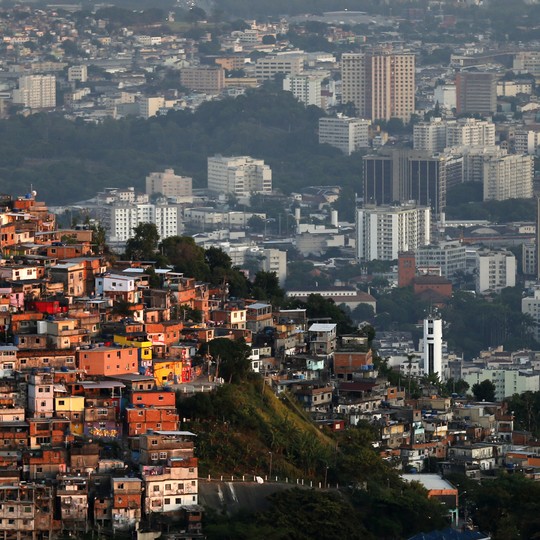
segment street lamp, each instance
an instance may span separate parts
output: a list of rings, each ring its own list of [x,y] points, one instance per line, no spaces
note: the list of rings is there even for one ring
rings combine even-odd
[[[270,458],[269,469],[269,480],[271,480],[272,472],[273,459],[273,455],[272,451],[269,451]]]
[[[327,465],[325,465],[325,470],[324,485],[325,490],[327,487],[327,478],[329,466]]]

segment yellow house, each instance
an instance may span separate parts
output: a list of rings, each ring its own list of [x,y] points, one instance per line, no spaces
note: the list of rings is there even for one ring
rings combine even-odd
[[[85,400],[84,396],[73,396],[65,395],[67,396],[55,397],[55,409],[57,417],[63,417],[69,419],[71,423],[70,426],[71,432],[75,435],[83,435],[84,431],[84,414]]]
[[[154,377],[157,387],[168,386],[175,384],[179,384],[183,382],[183,362],[179,359],[154,359],[153,364]]]
[[[114,335],[113,339],[115,344],[125,347],[133,347],[139,349],[139,360],[152,360],[152,342],[148,340],[146,336],[142,337],[141,335],[131,335]]]

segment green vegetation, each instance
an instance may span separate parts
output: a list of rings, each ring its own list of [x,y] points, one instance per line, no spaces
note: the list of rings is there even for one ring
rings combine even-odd
[[[271,539],[344,538],[389,539],[406,537],[422,530],[444,527],[447,522],[444,508],[435,501],[427,499],[425,490],[418,485],[404,483],[390,464],[382,460],[373,447],[374,433],[369,425],[353,427],[342,433],[333,433],[316,427],[292,396],[284,394],[279,398],[257,377],[251,376],[236,384],[226,385],[209,394],[200,394],[179,403],[180,416],[190,419],[184,426],[198,434],[197,451],[202,474],[227,475],[254,474],[267,477],[272,465],[272,476],[299,478],[350,487],[340,493],[293,489],[270,496],[270,508],[263,513],[238,515],[231,518],[217,515],[211,516],[204,532],[212,539]]]
[[[508,404],[508,411],[512,412],[514,416],[516,430],[517,429],[530,431],[536,437],[540,437],[540,392],[533,392],[529,391],[521,394],[517,394],[506,400]]]
[[[503,201],[483,201],[483,188],[481,182],[466,182],[448,190],[446,214],[448,219],[462,219],[487,220],[497,223],[506,223],[516,221],[532,221],[535,219],[536,203],[534,199],[511,199]]]
[[[307,185],[340,184],[359,192],[362,162],[361,155],[343,156],[340,151],[327,145],[319,145],[316,133],[319,117],[325,113],[316,107],[305,107],[294,99],[290,93],[263,87],[233,99],[204,103],[196,112],[180,111],[147,120],[129,117],[118,121],[109,119],[98,125],[67,120],[56,114],[36,114],[26,118],[18,116],[0,122],[0,136],[3,142],[0,151],[0,177],[5,193],[19,193],[33,185],[43,199],[59,204],[77,201],[94,196],[97,191],[111,185],[143,187],[144,178],[149,172],[171,167],[179,174],[192,176],[196,187],[206,186],[207,157],[219,153],[225,155],[249,155],[263,159],[272,167],[274,186],[286,192],[298,190]]]
[[[493,540],[513,540],[537,538],[540,527],[540,484],[518,473],[510,474],[502,473],[499,477],[480,483],[469,479],[461,475],[453,475],[448,478],[453,484],[457,486],[460,493],[460,505],[463,510],[483,532],[490,533]]]
[[[466,358],[470,358],[478,354],[482,350],[502,344],[506,350],[516,350],[526,348],[537,350],[540,345],[535,341],[531,332],[531,320],[529,316],[521,313],[521,305],[522,289],[518,287],[504,289],[499,295],[492,298],[476,297],[470,293],[457,291],[446,309],[442,310],[442,315],[445,322],[445,337],[451,350],[464,353]]]
[[[476,400],[480,401],[493,402],[495,401],[495,394],[496,388],[494,384],[488,379],[483,381],[472,386],[472,392]]]

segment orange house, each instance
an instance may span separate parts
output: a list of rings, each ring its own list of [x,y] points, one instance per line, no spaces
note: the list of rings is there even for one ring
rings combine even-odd
[[[138,373],[138,349],[134,347],[119,348],[115,347],[99,347],[95,349],[84,349],[77,352],[77,366],[80,370],[84,370],[87,375],[102,376],[109,376],[133,373]]]
[[[151,408],[141,408],[127,409],[128,436],[135,436],[146,433],[149,430],[178,431],[179,417],[175,408],[170,409],[149,407]]]
[[[154,407],[165,408],[175,408],[176,402],[174,392],[166,391],[144,391],[142,392],[133,392],[131,395],[131,404],[134,406]]]

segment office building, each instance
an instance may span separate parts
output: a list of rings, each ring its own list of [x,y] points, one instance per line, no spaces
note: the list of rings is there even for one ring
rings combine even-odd
[[[369,147],[369,128],[372,121],[357,118],[339,117],[334,118],[330,117],[323,117],[319,119],[319,144],[328,144],[341,150],[344,154],[348,155],[360,149]]]
[[[432,154],[428,152],[404,149],[384,149],[377,155],[369,155],[364,157],[364,200],[370,204],[391,204],[397,202],[415,201],[418,205],[430,205],[435,214],[440,214],[445,209],[447,188],[462,182],[463,173],[462,156],[450,154]]]
[[[165,172],[151,172],[146,178],[146,195],[160,194],[168,198],[180,199],[184,202],[189,202],[192,198],[192,178],[176,175],[173,169],[165,169]]]
[[[194,91],[212,95],[218,94],[223,90],[225,77],[224,70],[221,66],[204,66],[187,67],[180,69],[180,81],[183,86],[188,89]]]
[[[272,190],[272,173],[270,167],[265,164],[263,160],[257,160],[247,156],[233,157],[225,157],[219,155],[208,158],[208,190],[214,193],[218,193],[233,194],[237,196],[245,196],[255,192],[264,193],[270,193]]]
[[[423,345],[422,350],[424,375],[435,375],[442,378],[443,374],[442,367],[443,343],[442,336],[442,319],[436,315],[430,314],[423,322]]]
[[[357,209],[356,217],[357,233],[357,258],[362,261],[381,260],[396,260],[400,252],[412,251],[430,243],[431,219],[431,211],[429,207],[412,205],[392,206],[381,206],[367,205],[362,208]]]
[[[19,88],[13,91],[13,102],[32,109],[43,109],[56,107],[56,79],[54,75],[28,75],[19,78]]]
[[[458,272],[466,270],[466,247],[458,241],[448,241],[426,246],[419,247],[416,252],[416,263],[418,266],[431,267],[436,267],[440,268],[442,276],[450,279]]]
[[[496,200],[500,201],[509,199],[520,198],[531,198],[533,194],[534,162],[534,157],[527,155],[523,155],[511,154],[498,157],[485,157],[483,165],[483,196],[484,200]]]
[[[408,123],[415,110],[415,58],[413,54],[403,53],[369,52],[371,53],[350,53],[342,55],[342,100],[343,104],[352,103],[356,108],[359,116],[373,120],[388,120],[393,117],[398,118]]]
[[[459,72],[456,77],[457,114],[463,114],[467,113],[487,115],[495,113],[497,109],[496,97],[496,85],[497,83],[495,74],[490,73],[472,72]]]
[[[260,258],[261,262],[261,270],[268,272],[275,272],[279,280],[280,286],[284,286],[287,276],[287,253],[288,252],[276,249],[264,249]]]
[[[298,75],[287,75],[283,81],[283,90],[291,92],[295,98],[307,106],[312,105],[316,106],[320,108],[322,106],[321,95],[321,85],[324,78],[323,76],[315,74],[302,74]]]
[[[477,293],[494,292],[499,293],[503,288],[510,287],[514,287],[516,283],[516,260],[514,255],[510,251],[502,250],[496,250],[482,249],[477,252],[476,273],[477,271],[476,284],[476,289]]]
[[[302,53],[285,53],[274,56],[259,58],[255,65],[255,78],[261,81],[273,79],[277,74],[281,74],[295,76],[301,74],[304,69],[304,65],[305,55]]]

